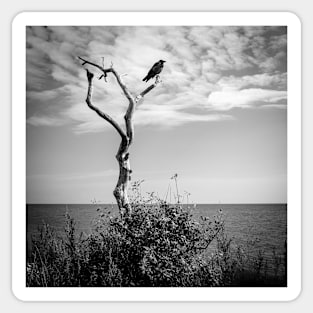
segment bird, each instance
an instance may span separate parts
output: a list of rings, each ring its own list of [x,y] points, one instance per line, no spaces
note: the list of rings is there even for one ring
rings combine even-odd
[[[163,68],[163,66],[166,61],[162,60],[159,60],[159,61],[155,63],[149,71],[147,75],[143,78],[143,81],[148,82],[152,77],[153,79],[156,75],[160,74]]]

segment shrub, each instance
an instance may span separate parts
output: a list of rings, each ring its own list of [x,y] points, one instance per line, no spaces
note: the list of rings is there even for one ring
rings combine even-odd
[[[77,286],[128,287],[132,286],[161,287],[170,286],[174,287],[219,286],[245,286],[286,285],[286,280],[277,277],[277,271],[274,277],[268,278],[266,270],[266,262],[261,251],[255,259],[242,246],[238,246],[226,234],[223,214],[220,212],[212,218],[205,217],[195,220],[187,208],[179,204],[170,204],[158,199],[152,192],[147,199],[142,197],[139,191],[140,184],[133,184],[132,213],[130,217],[115,217],[106,209],[98,209],[99,215],[90,235],[77,234],[75,221],[66,213],[65,231],[62,235],[56,233],[49,225],[45,225],[41,228],[39,236],[33,238],[31,259],[28,263],[26,271],[27,279],[27,286]],[[209,253],[208,248],[214,239],[215,249]],[[278,266],[282,265],[277,261]]]
[[[119,247],[113,250],[111,255],[115,261],[118,269],[120,269],[124,281],[122,285],[131,286],[189,286],[193,284],[193,279],[199,269],[204,263],[204,252],[222,227],[222,221],[220,216],[212,221],[208,220],[201,223],[194,221],[191,215],[180,205],[170,205],[163,202],[159,202],[154,204],[143,204],[133,205],[133,211],[131,217],[121,220],[117,217],[110,220],[109,227],[98,233],[101,237],[111,238],[110,242],[114,242]]]
[[[223,222],[221,214],[212,220],[203,218],[199,221],[195,221],[190,213],[180,204],[171,205],[155,197],[151,193],[149,199],[143,199],[138,192],[139,185],[134,185],[132,203],[132,213],[130,217],[114,217],[106,210],[99,210],[99,217],[92,232],[89,236],[77,238],[74,221],[67,213],[66,218],[65,236],[58,236],[47,224],[42,228],[39,237],[33,239],[32,259],[27,268],[27,285],[32,286],[190,286],[200,284],[203,280],[199,274],[206,264],[204,252],[222,228]],[[214,280],[213,274],[206,270],[206,283],[211,284]]]

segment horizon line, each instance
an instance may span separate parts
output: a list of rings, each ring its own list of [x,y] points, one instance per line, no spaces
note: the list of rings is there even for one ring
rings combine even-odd
[[[174,204],[191,205],[195,205],[193,204],[200,205],[214,205],[233,204],[239,204],[237,205],[244,204],[288,204],[288,202],[217,202],[219,203],[213,202],[208,202],[204,203],[204,202],[199,203],[195,202],[191,202],[193,203],[168,203],[170,204]],[[98,203],[26,203],[26,205],[113,205],[117,205],[117,203],[108,203],[100,202]]]

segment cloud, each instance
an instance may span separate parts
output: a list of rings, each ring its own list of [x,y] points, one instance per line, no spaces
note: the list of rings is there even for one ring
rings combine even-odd
[[[195,114],[178,111],[173,108],[169,108],[167,107],[163,108],[158,106],[153,106],[147,110],[141,110],[137,111],[134,120],[135,125],[142,125],[146,126],[157,125],[157,126],[161,125],[166,128],[184,124],[192,122],[203,122],[227,120],[233,119],[231,115],[213,114]]]
[[[232,109],[233,108],[250,108],[255,106],[264,105],[267,103],[277,102],[281,100],[285,100],[287,97],[287,91],[278,91],[274,90],[262,89],[251,88],[249,89],[238,90],[222,91],[212,92],[208,99],[208,105],[210,109],[221,110],[223,111]]]
[[[274,87],[280,90],[286,90],[287,86],[287,73],[277,73],[275,74],[264,73],[260,74],[252,75],[239,76],[241,77],[232,76],[222,77],[216,84],[223,90],[239,90],[246,87]]]
[[[74,132],[94,132],[106,130],[109,126],[86,106],[85,100],[87,88],[86,73],[77,58],[79,55],[109,67],[112,61],[119,74],[128,73],[122,78],[133,94],[139,94],[148,86],[141,81],[156,60],[163,59],[167,61],[162,74],[163,83],[148,94],[135,113],[134,121],[137,126],[174,127],[187,123],[207,122],[231,119],[231,115],[218,112],[229,110],[234,107],[249,108],[270,103],[276,105],[287,98],[286,87],[286,29],[282,27],[95,27],[57,27],[27,27],[27,91],[28,123],[34,126],[72,125]],[[103,80],[94,79],[93,102],[108,114],[122,122],[127,105],[127,101],[111,74],[106,84]],[[99,77],[100,73],[94,67],[87,67]]]
[[[287,108],[287,104],[285,103],[283,104],[268,104],[260,106],[261,109],[281,109],[285,110]]]
[[[27,123],[34,126],[60,126],[66,124],[66,121],[63,120],[59,118],[55,118],[47,116],[32,116],[27,119]]]

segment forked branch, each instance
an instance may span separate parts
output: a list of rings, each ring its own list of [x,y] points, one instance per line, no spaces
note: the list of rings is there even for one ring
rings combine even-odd
[[[91,100],[92,94],[92,87],[93,87],[92,83],[94,75],[93,73],[89,72],[88,68],[87,70],[86,68],[88,83],[88,88],[86,102],[89,108],[90,108],[93,110],[101,117],[111,124],[117,131],[120,135],[121,137],[126,139],[126,135],[125,133],[115,120],[113,119],[107,114],[103,112],[98,108],[92,104]]]
[[[121,79],[121,77],[113,67],[113,63],[111,63],[111,67],[109,68],[105,68],[97,64],[87,60],[81,57],[77,57],[84,62],[81,64],[84,65],[88,64],[93,66],[97,68],[102,72],[105,78],[107,73],[112,73],[115,77],[117,81],[123,92],[129,101],[134,101],[134,99],[126,86]]]
[[[115,120],[106,113],[102,112],[100,109],[93,105],[91,100],[94,74],[87,69],[86,69],[88,84],[88,88],[86,102],[89,108],[93,110],[101,117],[112,125],[120,135],[122,139],[117,153],[116,158],[119,164],[119,176],[118,181],[113,193],[119,207],[121,216],[127,215],[131,215],[131,206],[129,202],[127,193],[132,171],[130,168],[129,152],[128,151],[134,137],[133,116],[136,104],[160,82],[159,77],[156,77],[156,81],[142,92],[136,97],[131,94],[121,77],[113,67],[113,62],[110,68],[104,68],[102,59],[102,66],[87,60],[81,57],[77,57],[83,62],[82,66],[87,64],[95,67],[102,72],[100,79],[103,77],[106,82],[107,73],[112,73],[116,79],[119,85],[129,102],[128,108],[124,117],[126,133]]]

